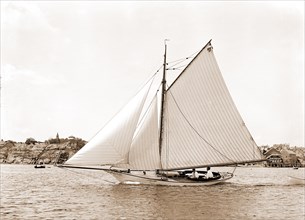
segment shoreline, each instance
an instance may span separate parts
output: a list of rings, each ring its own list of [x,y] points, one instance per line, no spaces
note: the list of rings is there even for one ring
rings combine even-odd
[[[45,141],[47,142],[23,143],[17,143],[10,141],[0,141],[0,164],[36,164],[41,162],[45,164],[60,164],[64,163],[67,159],[73,155],[87,143],[84,140],[75,138],[76,139],[61,139],[56,143]]]

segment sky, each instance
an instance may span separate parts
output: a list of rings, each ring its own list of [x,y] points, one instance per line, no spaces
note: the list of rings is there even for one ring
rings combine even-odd
[[[168,39],[168,61],[184,58],[199,50],[211,39],[217,61],[226,83],[236,105],[251,134],[258,145],[269,145],[285,143],[295,146],[304,146],[304,1],[144,1],[1,1],[1,140],[25,141],[29,136],[41,141],[55,137],[57,133],[61,137],[76,136],[89,141],[103,125],[135,94],[141,85],[163,64],[164,39]]]

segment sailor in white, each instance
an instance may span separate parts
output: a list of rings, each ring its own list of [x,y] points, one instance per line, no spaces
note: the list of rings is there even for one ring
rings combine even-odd
[[[191,170],[193,171],[191,177],[189,178],[194,179],[198,179],[199,175],[197,171],[195,169]]]
[[[207,167],[207,173],[205,178],[207,179],[211,178],[215,177],[214,176],[210,168],[211,167]]]

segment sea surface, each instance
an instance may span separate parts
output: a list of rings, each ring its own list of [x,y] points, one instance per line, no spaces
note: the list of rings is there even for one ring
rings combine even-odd
[[[5,165],[1,164],[1,200],[0,219],[98,219],[181,219],[185,220],[192,219],[236,219],[240,220],[255,219],[280,219],[305,220],[305,186],[296,184],[290,181],[288,175],[305,178],[305,169],[280,168],[238,167],[235,171],[235,176],[229,181],[220,185],[196,187],[178,187],[118,184],[110,175],[100,171],[74,170],[55,167],[51,165],[44,169],[36,169],[31,165]],[[234,168],[227,168],[230,172]]]

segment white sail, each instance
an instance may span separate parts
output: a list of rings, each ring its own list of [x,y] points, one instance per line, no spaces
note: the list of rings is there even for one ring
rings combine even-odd
[[[135,169],[141,169],[145,170],[156,169],[160,168],[161,162],[160,163],[159,144],[158,139],[159,135],[158,130],[158,117],[157,98],[156,94],[146,115],[145,119],[141,125],[138,132],[134,138],[130,149],[129,156],[129,162],[130,168]]]
[[[117,163],[125,163],[128,159],[128,154],[131,144],[134,133],[136,129],[141,112],[150,87],[150,83],[147,83],[147,85],[124,107],[101,131],[80,150],[65,163],[67,165],[113,165]]]
[[[261,155],[236,108],[223,79],[213,53],[212,47],[208,44],[194,59],[175,81],[166,93],[164,131],[163,135],[164,139],[162,143],[162,165],[164,169],[169,169],[183,167],[194,167],[204,165],[214,165],[246,161],[253,161],[261,159]]]
[[[127,168],[136,172],[140,170],[152,170],[159,169],[163,170],[184,169],[207,166],[216,166],[249,162],[256,162],[262,159],[261,153],[245,125],[231,97],[223,79],[209,42],[193,60],[166,91],[163,97],[164,87],[166,80],[162,79],[162,91],[160,96],[166,99],[160,105],[165,107],[158,108],[157,93],[160,88],[160,84],[152,80],[86,145],[64,164],[68,166],[87,166],[110,165],[119,168]],[[164,58],[164,66],[166,66],[166,55]],[[160,140],[162,144],[160,156]],[[162,121],[163,127],[159,127]],[[162,137],[159,141],[160,133]]]

